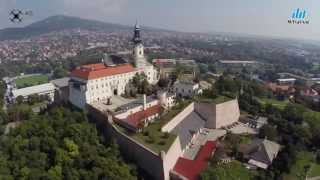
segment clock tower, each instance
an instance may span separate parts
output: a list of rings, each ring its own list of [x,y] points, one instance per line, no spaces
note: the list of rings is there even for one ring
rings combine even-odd
[[[144,47],[142,43],[142,41],[140,35],[140,27],[138,23],[139,22],[136,22],[134,32],[134,36],[132,40],[133,44],[134,42],[134,46],[133,53],[134,61],[136,68],[141,69],[139,68],[144,68],[146,65],[146,59],[144,55]]]

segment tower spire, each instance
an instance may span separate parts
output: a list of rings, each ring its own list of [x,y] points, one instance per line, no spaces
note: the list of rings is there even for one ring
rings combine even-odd
[[[132,40],[135,44],[140,44],[142,41],[140,37],[140,26],[138,22],[138,20],[136,20],[136,22],[134,30],[134,36]]]
[[[137,19],[136,18],[135,29],[140,29],[140,26]]]

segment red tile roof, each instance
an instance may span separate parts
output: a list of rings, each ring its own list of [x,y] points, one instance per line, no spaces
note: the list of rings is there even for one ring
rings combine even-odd
[[[138,128],[139,123],[143,121],[145,119],[151,116],[161,112],[161,107],[158,103],[157,105],[151,107],[146,109],[146,110],[141,111],[131,114],[125,119],[121,119],[119,120],[134,128]]]
[[[270,89],[275,92],[278,91],[283,91],[294,92],[294,88],[292,86],[288,85],[279,85],[275,83],[268,83],[267,85],[269,88]]]
[[[207,141],[205,145],[201,148],[197,155],[197,157],[193,160],[186,159],[180,157],[175,165],[173,170],[179,174],[185,177],[189,180],[196,180],[200,179],[200,173],[204,170],[205,170],[208,164],[208,161],[212,153],[215,151],[216,147],[216,142],[212,141]]]
[[[127,73],[135,71],[134,67],[130,64],[125,64],[114,66],[106,67],[103,63],[99,63],[97,64],[83,65],[76,69],[71,72],[71,76],[76,77],[78,77],[84,79],[93,79],[120,74]]]

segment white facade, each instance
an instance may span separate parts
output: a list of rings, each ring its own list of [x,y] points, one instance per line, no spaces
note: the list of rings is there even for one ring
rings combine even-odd
[[[157,96],[160,102],[160,105],[165,109],[169,109],[175,105],[175,103],[176,95],[172,93],[169,93],[165,91],[158,91],[157,94]]]
[[[20,89],[18,89],[12,90],[12,94],[14,99],[15,99],[20,96],[21,96],[26,99],[28,96],[36,94],[40,96],[43,95],[49,96],[48,97],[50,102],[53,102],[54,100],[54,93],[56,88],[55,87],[52,83],[46,83],[44,84],[38,85],[24,88]]]
[[[186,97],[193,97],[195,95],[201,94],[202,92],[198,83],[194,83],[180,82],[176,82],[174,85],[174,90],[177,96]]]
[[[144,54],[144,46],[140,43],[136,45],[135,46],[133,52],[133,54],[135,62],[135,66],[140,69],[140,68],[144,68],[145,67],[147,62],[145,57]]]
[[[157,83],[159,79],[158,76],[158,72],[156,68],[152,65],[151,64],[147,64],[144,68],[140,69],[140,72],[143,72],[147,77],[148,82],[151,84],[155,84]]]
[[[75,77],[71,77],[69,88],[70,92],[69,99],[71,103],[80,108],[84,108],[86,104],[89,104],[95,102],[102,101],[106,100],[114,95],[119,95],[124,94],[126,86],[133,77],[137,72],[137,71],[121,74],[110,76],[103,77],[95,79],[87,80]]]
[[[147,79],[149,83],[153,84],[157,83],[158,79],[158,72],[155,67],[151,64],[147,62],[146,58],[144,55],[144,47],[142,43],[139,43],[134,46],[133,54],[135,66],[139,72],[144,73],[147,77]]]
[[[89,104],[93,102],[102,101],[106,100],[111,97],[115,95],[120,95],[125,93],[125,89],[130,80],[133,78],[136,73],[140,73],[144,72],[147,76],[149,83],[157,83],[157,74],[156,70],[152,68],[146,68],[146,71],[142,70],[138,70],[131,72],[126,73],[103,77],[95,79],[90,79],[88,80],[77,77],[71,77],[69,88],[70,92],[69,97],[70,102],[76,106],[80,108],[84,108],[85,104]]]

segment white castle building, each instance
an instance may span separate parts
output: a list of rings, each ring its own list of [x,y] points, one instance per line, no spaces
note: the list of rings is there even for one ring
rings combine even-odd
[[[120,57],[115,55],[105,55],[102,63],[84,65],[77,68],[71,72],[69,84],[69,101],[74,105],[82,109],[88,104],[95,102],[104,101],[109,99],[115,95],[120,95],[125,93],[125,89],[130,80],[133,78],[136,73],[144,73],[147,77],[148,83],[155,84],[158,80],[158,73],[155,67],[149,63],[148,63],[144,55],[144,47],[141,40],[140,35],[140,27],[137,23],[135,26],[133,41],[134,45],[133,54],[134,63],[135,67]]]

